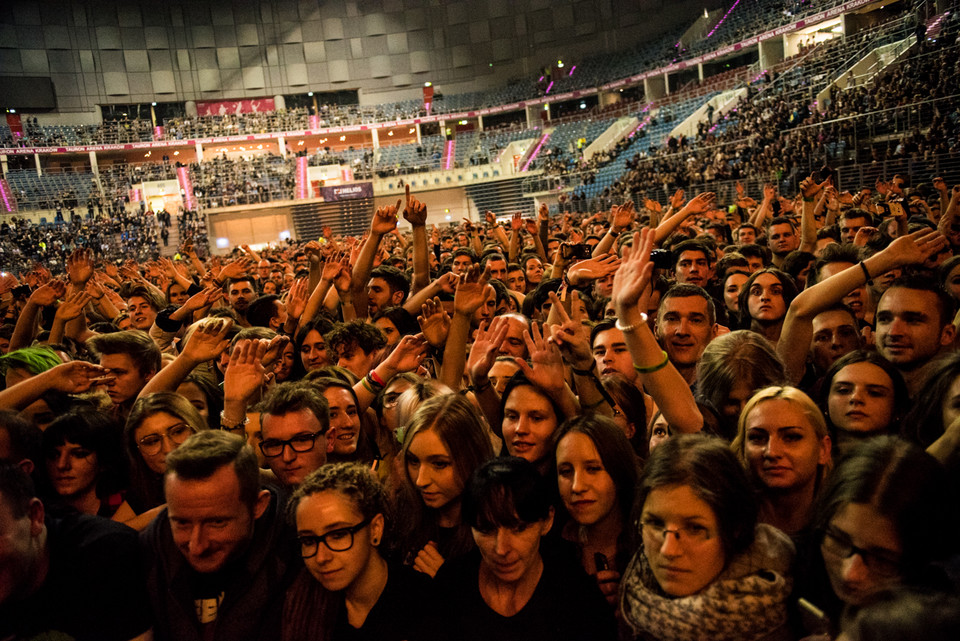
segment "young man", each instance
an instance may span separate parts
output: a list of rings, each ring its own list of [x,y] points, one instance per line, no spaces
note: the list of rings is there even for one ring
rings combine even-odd
[[[104,385],[107,393],[114,405],[114,412],[119,416],[125,418],[140,392],[149,380],[161,369],[161,354],[159,348],[145,332],[138,330],[129,330],[115,333],[97,335],[87,341],[89,348],[99,356],[99,365],[107,370],[108,377]]]
[[[127,309],[131,322],[131,328],[148,332],[153,325],[159,311],[165,307],[164,301],[151,290],[143,286],[138,286],[133,288],[127,299]]]
[[[335,431],[330,429],[328,405],[323,395],[314,388],[293,383],[282,383],[273,389],[261,405],[261,440],[259,447],[268,465],[284,488],[291,489],[299,485],[307,475],[326,463],[328,453],[333,451]]]
[[[800,238],[795,227],[793,222],[787,217],[783,216],[778,216],[772,220],[767,231],[767,240],[768,246],[773,255],[772,263],[779,268],[787,254],[799,248],[800,244]]]
[[[380,329],[373,325],[363,321],[357,320],[338,324],[325,336],[327,343],[327,348],[335,354],[338,360],[337,365],[344,367],[360,378],[365,377],[378,362],[381,355],[381,350],[386,346],[386,339]]]
[[[900,370],[913,397],[923,377],[924,366],[953,343],[955,331],[953,324],[953,302],[945,293],[937,287],[936,280],[918,275],[908,275],[897,279],[883,294],[878,304],[876,316],[876,345],[878,353]]]

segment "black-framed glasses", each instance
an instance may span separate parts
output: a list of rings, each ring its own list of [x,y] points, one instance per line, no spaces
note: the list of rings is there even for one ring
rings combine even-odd
[[[162,449],[162,444],[165,439],[177,447],[188,439],[196,430],[184,423],[179,423],[169,427],[164,432],[146,435],[137,441],[137,445],[141,452],[147,455],[157,455]]]
[[[899,575],[902,569],[901,557],[891,552],[879,550],[870,550],[858,547],[854,545],[849,535],[842,531],[832,528],[828,528],[823,531],[824,536],[821,544],[822,552],[840,559],[846,559],[855,554],[859,555],[866,567],[877,576],[886,577],[891,577]]]
[[[696,524],[687,524],[675,529],[669,529],[664,522],[657,519],[643,519],[640,523],[642,530],[643,536],[648,537],[651,542],[659,546],[663,544],[668,534],[673,534],[678,542],[698,545],[710,540],[713,536],[707,527]]]
[[[278,439],[266,439],[259,443],[259,447],[262,453],[266,457],[271,458],[279,456],[283,453],[285,447],[289,445],[294,452],[303,453],[311,451],[315,446],[317,437],[324,432],[315,432],[298,434],[291,438],[286,440]]]
[[[297,537],[301,550],[301,558],[306,559],[316,555],[321,542],[330,550],[334,552],[341,552],[350,550],[354,543],[354,535],[368,525],[372,519],[368,518],[353,526],[333,530],[322,535],[301,535]]]

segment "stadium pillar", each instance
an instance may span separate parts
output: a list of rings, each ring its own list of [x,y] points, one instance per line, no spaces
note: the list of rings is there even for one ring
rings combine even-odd
[[[283,95],[275,95],[274,98],[274,107],[275,111],[285,111],[285,99]]]
[[[416,138],[418,145],[422,143],[422,137],[421,128],[419,123],[416,123],[415,126],[416,134]]]
[[[478,128],[479,132],[484,130],[483,124],[483,120],[482,115],[478,115]]]
[[[285,138],[282,136],[278,136],[278,139],[277,139],[280,156],[285,159],[287,156],[287,151],[285,142]]]
[[[380,147],[378,132],[376,128],[371,129],[373,148],[378,150]]]
[[[8,159],[7,155],[3,154],[4,155],[0,155],[0,171],[2,171],[2,176],[5,177],[9,171],[8,163]]]
[[[770,38],[759,43],[759,64],[761,70],[770,69],[783,60],[785,55],[786,43],[786,35],[782,39]]]
[[[186,101],[184,104],[185,113],[188,118],[198,118],[198,113],[197,107],[195,101]]]
[[[41,164],[39,156],[39,154],[34,154],[34,157],[36,169],[38,177],[43,175],[42,172]]]
[[[644,86],[645,100],[649,102],[663,97],[666,93],[665,89],[666,81],[666,76],[659,76],[649,77],[644,79]]]
[[[704,79],[704,75],[703,64],[699,62],[697,66],[698,70],[698,78],[701,83]]]
[[[197,162],[199,163],[203,162],[203,148],[200,142],[196,140],[195,145],[195,149]]]
[[[99,172],[97,158],[95,151],[90,151],[89,154],[90,163],[92,172],[95,176],[99,176]]]

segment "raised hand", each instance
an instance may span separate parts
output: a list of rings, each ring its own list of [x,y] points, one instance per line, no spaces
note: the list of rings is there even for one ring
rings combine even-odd
[[[194,330],[187,341],[181,353],[182,357],[194,363],[198,364],[212,360],[219,357],[229,344],[228,333],[233,324],[231,319],[210,319],[199,324]]]
[[[568,271],[568,279],[571,284],[577,286],[581,285],[585,281],[600,279],[616,271],[619,267],[621,263],[621,259],[615,254],[607,254],[602,257],[597,259],[586,259],[573,264]]]
[[[266,382],[266,369],[262,363],[269,341],[254,339],[244,339],[238,341],[235,345],[224,373],[224,400],[242,401],[246,402],[256,394]]]
[[[571,313],[568,315],[556,293],[550,291],[549,298],[560,320],[560,324],[550,327],[552,332],[549,340],[557,345],[564,359],[575,369],[584,370],[591,369],[594,363],[590,347],[589,330],[582,322],[579,293],[576,289],[571,292]]]
[[[371,221],[370,231],[371,235],[380,236],[390,233],[396,228],[399,215],[399,209],[403,200],[398,199],[395,205],[387,205],[378,207]]]
[[[716,201],[716,194],[712,192],[704,192],[696,196],[689,201],[684,208],[687,211],[692,214],[703,214],[710,210],[714,205]]]
[[[79,287],[83,287],[92,276],[94,271],[93,254],[91,249],[75,249],[67,259],[66,264],[67,271],[71,283]]]
[[[242,257],[225,265],[220,271],[217,277],[218,281],[222,282],[228,279],[241,277],[246,275],[254,266],[255,262],[251,259],[247,257]]]
[[[395,373],[415,371],[419,368],[427,354],[428,344],[423,334],[404,336],[384,361],[383,365]]]
[[[191,313],[209,306],[224,296],[222,289],[214,286],[209,286],[188,298],[184,303],[182,307]]]
[[[892,242],[883,252],[892,256],[898,266],[904,266],[916,264],[922,264],[949,246],[948,240],[940,233],[931,229],[924,229],[919,231],[899,237]]]
[[[477,332],[469,353],[466,368],[471,380],[475,383],[485,381],[495,361],[500,348],[505,340],[509,329],[509,321],[501,315],[492,319],[487,329],[486,322],[482,322]]]
[[[411,195],[409,183],[405,186],[406,204],[403,214],[404,218],[413,226],[425,226],[427,217],[427,208],[425,204],[419,201]]]
[[[772,202],[772,201],[776,196],[776,191],[774,186],[770,183],[766,183],[763,188],[764,200]]]
[[[493,212],[488,210],[484,215],[486,223],[492,227],[497,224],[496,220],[496,216]]]
[[[652,213],[661,214],[663,209],[662,205],[658,202],[648,198],[644,202],[644,208]]]
[[[878,230],[876,227],[868,226],[864,226],[857,230],[856,234],[852,243],[855,246],[861,247],[865,246],[868,242]]]
[[[289,317],[296,319],[300,319],[306,307],[308,296],[307,292],[308,284],[308,279],[302,278],[295,281],[290,288],[287,293],[285,301],[285,308]],[[338,268],[340,264],[334,263]]]
[[[654,235],[653,230],[646,228],[640,232],[634,234],[632,245],[624,245],[620,268],[615,272],[613,288],[613,299],[618,309],[636,306],[641,297],[651,282],[654,266],[650,258],[653,245]]]
[[[98,365],[84,361],[78,360],[58,365],[43,373],[43,375],[48,377],[51,383],[51,388],[70,394],[82,393],[88,391],[92,386],[106,382],[109,378],[108,370]]]
[[[85,307],[93,297],[85,291],[78,291],[66,297],[58,307],[55,314],[55,319],[59,320],[65,323],[73,320],[81,316]]]
[[[549,393],[558,393],[562,390],[565,383],[565,371],[560,351],[555,342],[548,341],[541,333],[539,325],[533,322],[529,333],[524,333],[524,339],[526,343],[531,364],[520,358],[513,359],[525,376],[536,386]]]
[[[537,221],[529,219],[525,221],[525,228],[527,232],[532,235],[537,235],[539,232],[539,227]]]
[[[268,341],[264,353],[261,360],[264,367],[267,372],[273,372],[286,346],[290,341],[289,336],[277,335]]]
[[[540,221],[545,221],[549,220],[549,206],[545,203],[541,203],[538,209],[538,217]]]
[[[800,188],[800,192],[805,199],[812,199],[824,188],[829,184],[830,180],[829,178],[821,183],[817,183],[814,175],[812,173],[810,176],[802,180],[799,186]]]
[[[619,207],[612,208],[612,225],[616,233],[618,233],[628,228],[634,221],[636,217],[636,213],[634,204],[631,199]]]
[[[683,189],[678,189],[670,199],[669,204],[675,211],[679,211],[683,207],[685,200],[685,193]]]
[[[493,291],[493,287],[486,283],[489,279],[489,268],[481,273],[478,265],[473,265],[465,273],[460,275],[454,297],[454,309],[455,313],[469,317],[486,302],[489,293]]]
[[[512,231],[518,232],[522,229],[523,225],[522,213],[518,211],[512,214],[510,223]]]
[[[56,300],[63,297],[66,292],[66,285],[60,281],[52,280],[36,289],[29,297],[28,302],[35,305],[45,307],[53,305]]]
[[[439,297],[432,299],[428,299],[421,307],[421,315],[417,317],[422,333],[429,344],[436,348],[442,348],[445,344],[450,327],[451,319],[443,307]]]

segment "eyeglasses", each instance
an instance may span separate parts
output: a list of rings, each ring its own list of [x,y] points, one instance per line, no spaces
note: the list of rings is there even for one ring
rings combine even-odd
[[[658,546],[663,544],[668,534],[673,534],[676,538],[677,542],[695,545],[701,544],[713,538],[713,534],[704,526],[696,524],[688,524],[675,529],[669,529],[660,519],[641,519],[642,536],[649,538],[650,542]]]
[[[899,556],[890,552],[867,550],[854,545],[849,535],[839,530],[829,528],[824,531],[824,537],[821,544],[822,552],[840,559],[847,559],[855,554],[859,555],[865,566],[875,575],[883,577],[898,576],[901,572],[901,560]]]
[[[167,428],[164,433],[156,433],[147,435],[137,441],[137,445],[141,452],[147,455],[157,455],[162,449],[162,444],[165,439],[177,446],[181,444],[191,435],[196,431],[192,428],[184,423],[179,423]]]
[[[285,447],[289,445],[294,452],[303,453],[311,451],[314,447],[317,439],[323,432],[316,432],[299,434],[289,439],[284,440],[278,439],[266,439],[259,444],[259,448],[265,457],[271,458],[279,456],[283,453]]]
[[[330,550],[334,552],[343,552],[352,548],[354,541],[354,535],[370,523],[372,519],[368,518],[355,525],[330,531],[323,535],[301,535],[297,537],[301,548],[301,558],[306,559],[316,555],[321,542]]]

